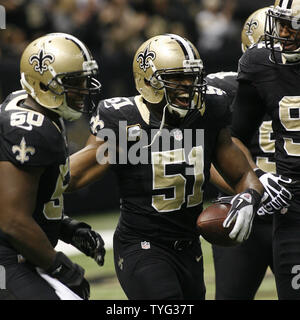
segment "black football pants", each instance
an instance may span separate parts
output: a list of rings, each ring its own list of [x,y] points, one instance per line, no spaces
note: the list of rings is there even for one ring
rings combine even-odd
[[[272,225],[271,220],[269,223],[256,221],[261,218],[256,218],[254,221],[252,230],[249,238],[241,244],[233,247],[212,246],[216,279],[216,294],[215,296],[217,300],[250,300],[254,299],[256,293],[263,279],[268,266],[273,270],[272,239]]]
[[[9,248],[0,245],[0,256],[1,276],[1,280],[5,279],[3,287],[3,283],[1,288],[5,287],[5,290],[0,290],[0,300],[60,300],[56,294],[54,289],[39,275],[31,264],[24,262],[18,262],[18,257],[15,251]]]
[[[300,198],[299,194],[295,196],[295,200],[285,215],[276,215],[274,218],[273,248],[274,252],[274,268],[276,283],[278,294],[278,298],[282,300],[300,300],[300,202],[299,204]]]
[[[114,237],[114,256],[116,273],[122,288],[129,299],[140,300],[144,300],[148,299],[159,300],[205,299],[205,289],[203,273],[203,260],[200,241],[196,241],[190,246],[181,250],[175,249],[171,246],[166,246],[160,243],[149,242],[144,245],[144,249],[142,249],[142,242],[150,239],[132,239],[128,240],[125,236],[116,231]]]

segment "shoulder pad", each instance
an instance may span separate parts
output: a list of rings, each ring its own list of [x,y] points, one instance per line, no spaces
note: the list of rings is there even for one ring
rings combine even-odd
[[[208,95],[215,95],[219,96],[226,95],[226,92],[219,88],[214,86],[208,85],[207,84],[206,93]]]
[[[66,144],[63,133],[61,132],[59,127],[48,118],[41,114],[32,110],[12,106],[7,104],[5,108],[3,104],[1,111],[0,123],[1,125],[1,158],[10,161],[16,165],[41,166],[46,166],[52,163],[63,163],[66,156]]]
[[[227,95],[233,100],[234,97],[237,90],[238,83],[237,80],[237,72],[218,72],[220,73],[215,73],[207,75],[206,80],[208,84],[214,87],[216,87],[226,92]]]
[[[132,111],[132,107],[135,106],[134,97],[117,97],[115,98],[101,100],[98,105],[96,110],[93,114],[90,120],[90,130],[93,135],[97,135],[98,131],[103,130],[101,129],[108,128],[114,130],[118,130],[119,125],[119,121],[126,121],[126,113]]]
[[[206,76],[206,80],[209,81],[211,81],[213,84],[213,80],[217,81],[217,79],[221,80],[228,79],[235,79],[237,76],[237,72],[231,72],[233,71],[228,72],[224,72],[222,71],[223,72],[211,73]]]
[[[19,100],[27,98],[28,95],[25,90],[17,90],[19,91],[15,91],[9,94],[5,99],[2,104],[5,105],[6,105],[10,102],[16,98],[21,99]]]
[[[270,60],[270,51],[265,47],[264,43],[258,43],[249,48],[242,56],[239,61],[238,80],[261,81],[266,81],[269,76],[272,75],[272,71],[276,65]]]
[[[222,95],[208,95],[206,98],[206,111],[209,117],[214,117],[212,118],[219,119],[224,117],[228,118],[227,117],[230,113],[229,107],[230,107],[231,100],[225,92],[224,93],[224,90]]]

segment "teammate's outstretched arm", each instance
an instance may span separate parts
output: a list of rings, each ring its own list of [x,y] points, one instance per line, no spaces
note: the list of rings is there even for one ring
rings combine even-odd
[[[97,158],[97,152],[102,148],[106,148],[106,142],[98,140],[94,135],[90,135],[84,148],[70,156],[70,174],[71,172],[70,182],[66,192],[72,192],[76,190],[80,189],[86,186],[91,183],[95,182],[100,179],[109,166],[109,163],[104,164],[100,164],[100,162]]]
[[[225,194],[229,195],[233,195],[235,194],[235,190],[231,187],[229,185],[224,179],[221,175],[217,170],[213,164],[212,163],[210,170],[210,182],[213,184],[221,191]]]
[[[233,142],[228,129],[222,129],[218,137],[217,145],[215,149],[213,163],[216,168],[221,174],[224,179],[237,194],[230,201],[232,205],[227,217],[224,222],[224,227],[229,227],[234,221],[234,227],[229,236],[239,242],[246,240],[249,236],[251,231],[253,218],[259,206],[263,191],[263,187],[259,180],[256,176],[243,153]]]
[[[213,163],[216,168],[221,174],[224,179],[235,192],[238,193],[243,191],[248,188],[255,190],[262,195],[263,187],[253,171],[243,152],[236,146],[232,140],[230,133],[228,129],[223,129],[219,134],[217,147],[215,151],[214,156]]]

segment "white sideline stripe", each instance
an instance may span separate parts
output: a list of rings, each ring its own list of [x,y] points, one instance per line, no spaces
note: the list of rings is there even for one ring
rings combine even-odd
[[[57,245],[55,248],[56,251],[61,251],[65,253],[67,255],[73,255],[82,254],[79,250],[72,246],[72,245],[64,243],[63,241],[59,240]],[[105,248],[107,249],[111,249],[113,246],[113,236],[114,230],[99,230],[101,231],[97,231],[101,236],[103,239],[105,243]]]

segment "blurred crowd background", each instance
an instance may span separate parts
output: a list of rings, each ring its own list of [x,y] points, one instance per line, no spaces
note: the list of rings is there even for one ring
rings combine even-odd
[[[6,29],[0,31],[0,104],[10,92],[20,89],[19,74],[19,62],[21,54],[26,45],[34,39],[49,32],[64,32],[72,34],[85,42],[92,52],[100,67],[100,81],[102,85],[102,98],[121,96],[131,96],[136,94],[132,73],[132,59],[136,50],[143,41],[158,34],[173,33],[180,35],[192,41],[197,47],[204,62],[206,73],[221,71],[235,71],[241,52],[241,29],[248,16],[257,9],[274,4],[274,0],[91,0],[0,0],[0,5],[4,6],[6,11]],[[117,209],[119,204],[117,184],[112,173],[108,172],[102,181],[80,191],[66,196],[66,211],[75,214],[82,211],[109,210]],[[71,154],[80,149],[84,144],[89,133],[88,126],[88,119],[84,117],[79,121],[68,125],[68,134]]]

